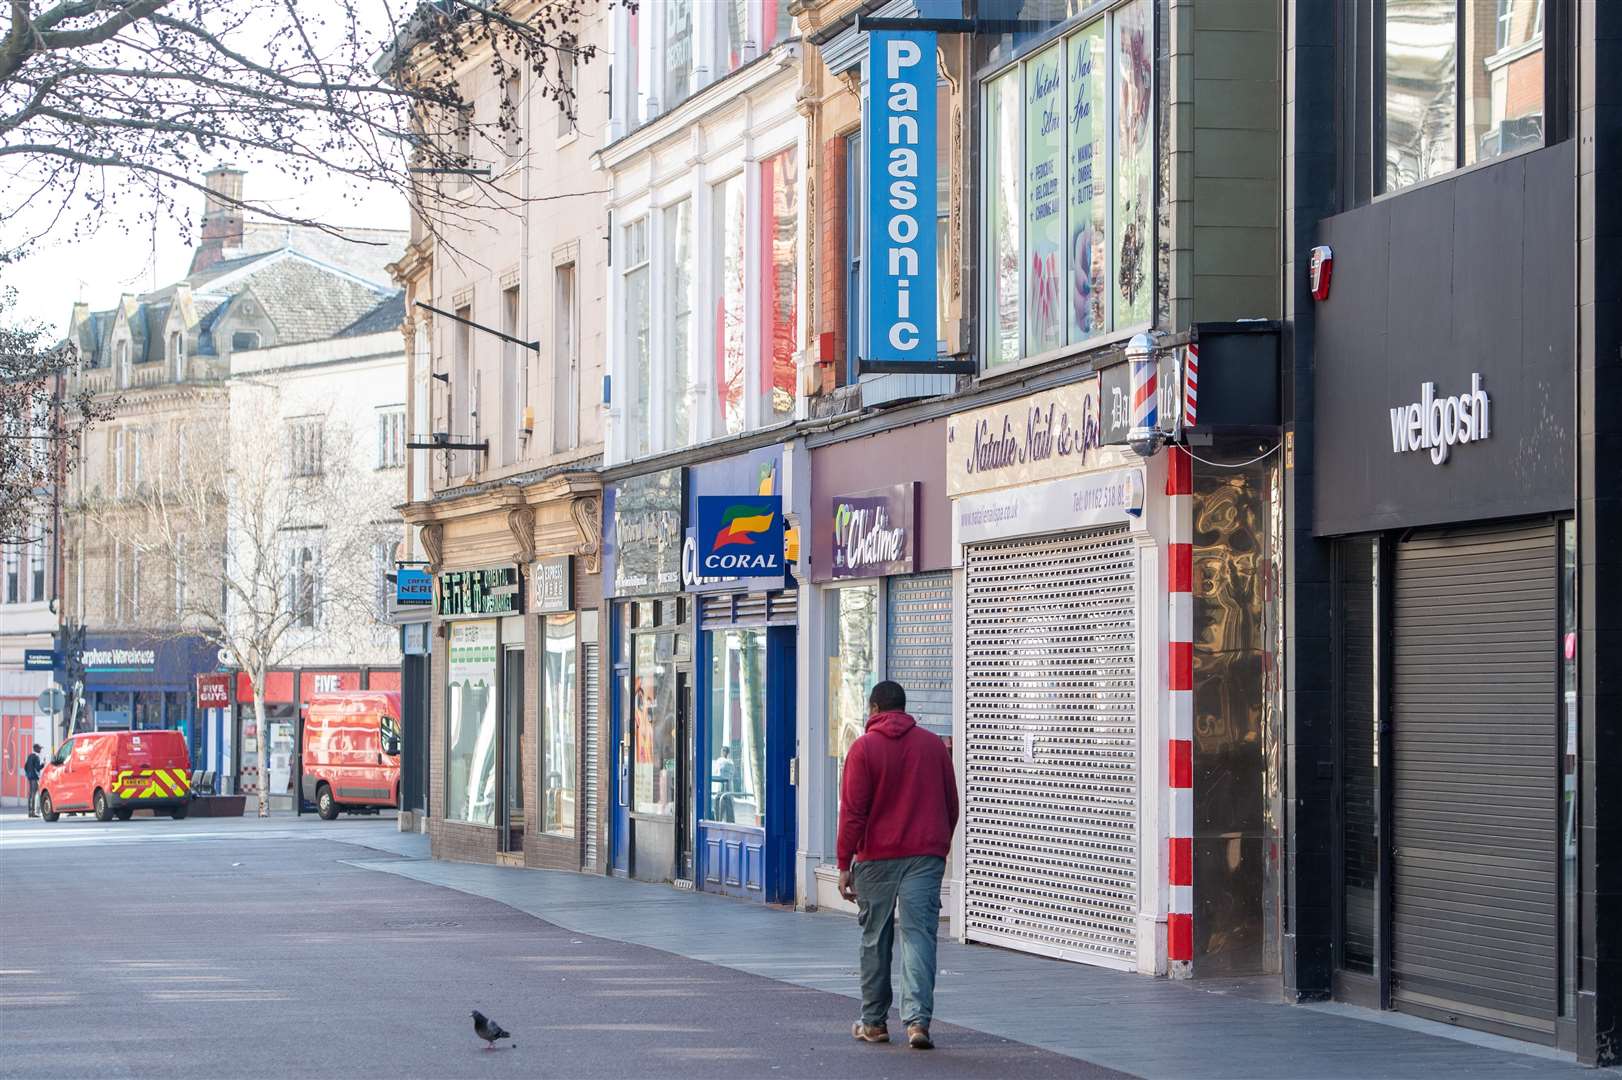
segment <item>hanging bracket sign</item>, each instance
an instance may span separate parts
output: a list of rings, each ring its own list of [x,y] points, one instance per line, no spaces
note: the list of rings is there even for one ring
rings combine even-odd
[[[865,339],[859,364],[861,372],[973,371],[973,364],[940,359],[937,347],[937,98],[937,39],[934,30],[869,31],[869,92],[864,129],[867,203],[865,245],[867,282]]]

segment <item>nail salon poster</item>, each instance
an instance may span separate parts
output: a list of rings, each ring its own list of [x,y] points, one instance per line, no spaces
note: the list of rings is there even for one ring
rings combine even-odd
[[[1151,315],[1154,249],[1153,242],[1154,143],[1153,40],[1150,5],[1144,0],[1138,0],[1115,13],[1113,54],[1116,67],[1116,107],[1114,250],[1116,254],[1116,326],[1125,329],[1150,322]]]
[[[1065,198],[1062,184],[1065,113],[1064,43],[1057,43],[1033,57],[1025,68],[1026,120],[1026,197],[1027,266],[1026,270],[1027,356],[1052,351],[1065,343],[1064,282],[1068,259],[1064,253]]]
[[[1107,22],[1101,19],[1067,39],[1069,104],[1068,109],[1069,273],[1067,302],[1070,343],[1081,342],[1108,329],[1111,306],[1108,219],[1108,94]]]

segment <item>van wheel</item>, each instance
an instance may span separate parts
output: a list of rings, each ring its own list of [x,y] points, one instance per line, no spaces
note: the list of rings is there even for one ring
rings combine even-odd
[[[127,821],[132,818],[134,811],[134,807],[122,807],[114,810],[115,817],[120,821]]]
[[[189,810],[189,803],[182,803],[171,807],[169,812],[172,819],[177,820],[181,820],[187,817]]]
[[[323,820],[330,821],[335,820],[339,814],[339,810],[330,787],[327,783],[323,782],[318,786],[317,803],[318,814]]]
[[[57,822],[61,815],[53,809],[51,797],[48,792],[41,792],[39,798],[39,807],[41,816],[45,822]]]
[[[97,821],[106,822],[113,820],[113,813],[104,791],[98,788],[94,793],[93,800],[93,812]]]

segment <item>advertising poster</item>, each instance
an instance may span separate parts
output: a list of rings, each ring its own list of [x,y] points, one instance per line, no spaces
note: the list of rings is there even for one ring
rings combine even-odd
[[[1026,355],[1038,355],[1055,349],[1065,343],[1065,265],[1065,201],[1062,177],[1065,139],[1065,47],[1061,42],[1034,56],[1026,65],[1026,231],[1027,235],[1026,296]]]
[[[496,680],[499,645],[498,624],[494,619],[450,624],[447,672],[448,718],[446,777],[447,818],[491,826],[495,822]]]
[[[1118,10],[1114,20],[1113,60],[1116,70],[1116,94],[1114,250],[1116,254],[1116,325],[1124,329],[1147,323],[1151,315],[1154,249],[1152,244],[1154,173],[1153,31],[1148,0],[1138,0]]]
[[[1110,298],[1110,245],[1108,237],[1108,123],[1106,22],[1102,19],[1067,39],[1069,92],[1067,156],[1069,259],[1067,298],[1070,343],[1078,343],[1109,328]]]

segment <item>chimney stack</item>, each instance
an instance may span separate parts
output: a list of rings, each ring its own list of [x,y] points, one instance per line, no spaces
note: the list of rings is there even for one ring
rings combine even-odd
[[[195,249],[189,272],[194,273],[204,270],[225,258],[227,249],[240,248],[243,242],[244,212],[238,204],[243,196],[243,181],[245,174],[242,170],[221,166],[204,173],[206,191],[200,242]]]

